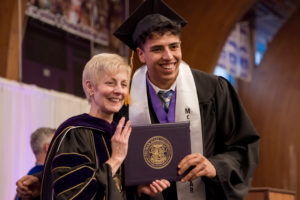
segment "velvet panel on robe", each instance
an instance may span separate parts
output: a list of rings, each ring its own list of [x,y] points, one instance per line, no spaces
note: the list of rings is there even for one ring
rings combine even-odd
[[[42,199],[52,199],[52,195],[56,199],[105,199],[123,199],[121,194],[117,188],[116,183],[111,174],[111,167],[104,162],[109,158],[111,152],[110,139],[115,129],[115,125],[109,124],[103,120],[89,116],[88,114],[83,114],[69,119],[59,127],[50,145],[46,160],[43,174],[41,196],[42,194]]]

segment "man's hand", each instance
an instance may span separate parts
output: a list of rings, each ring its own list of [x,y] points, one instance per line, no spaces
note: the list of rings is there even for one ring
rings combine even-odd
[[[201,154],[199,153],[194,153],[196,154],[192,154],[188,155],[181,160],[178,166],[179,169],[178,174],[181,175],[188,169],[191,167],[193,167],[193,168],[186,176],[181,179],[182,182],[191,181],[192,181],[199,177],[205,176],[209,178],[214,178],[216,175],[216,170],[214,166],[212,165],[210,161]]]
[[[157,195],[167,188],[170,187],[170,182],[164,179],[160,179],[162,180],[156,180],[151,183],[152,184],[146,185],[139,185],[138,188],[138,193],[140,197],[141,193],[144,193],[152,197],[156,196]]]
[[[25,175],[16,182],[17,187],[16,190],[17,194],[22,200],[31,199],[38,197],[40,194],[40,183],[38,178],[34,176],[30,175]]]

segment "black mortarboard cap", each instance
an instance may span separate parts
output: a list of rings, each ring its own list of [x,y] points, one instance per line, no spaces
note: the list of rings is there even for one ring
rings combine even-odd
[[[133,41],[133,37],[137,37],[145,30],[154,25],[158,23],[158,22],[171,21],[179,23],[183,27],[188,23],[165,3],[161,0],[147,0],[141,4],[133,13],[113,34],[122,41],[132,49],[135,51],[136,47]]]

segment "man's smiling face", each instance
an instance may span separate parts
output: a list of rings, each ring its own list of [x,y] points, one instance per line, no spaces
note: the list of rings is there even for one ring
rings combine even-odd
[[[182,58],[181,47],[181,42],[179,36],[171,34],[171,32],[167,32],[162,35],[155,33],[152,34],[152,38],[148,38],[145,42],[142,49],[137,47],[137,51],[140,61],[146,64],[148,69],[148,75],[151,82],[158,87],[163,89],[167,89],[173,84],[177,77],[179,70],[179,66]]]

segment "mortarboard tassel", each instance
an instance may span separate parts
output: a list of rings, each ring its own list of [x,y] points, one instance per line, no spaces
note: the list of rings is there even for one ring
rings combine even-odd
[[[133,72],[133,62],[134,56],[134,52],[132,49],[131,53],[130,62],[131,71],[130,78],[131,80],[131,76]],[[131,103],[130,96],[130,85],[128,88],[128,94],[126,98],[124,103],[125,105],[126,106],[130,104]]]

